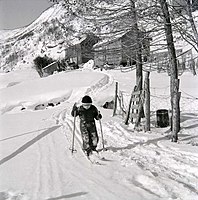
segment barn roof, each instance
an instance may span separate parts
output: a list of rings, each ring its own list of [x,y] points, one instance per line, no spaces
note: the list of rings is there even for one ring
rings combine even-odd
[[[79,44],[87,38],[87,34],[84,34],[80,36],[73,36],[67,41],[66,42],[66,43],[68,47],[77,45],[78,44]]]
[[[107,45],[120,39],[127,33],[131,31],[123,31],[115,34],[110,35],[112,36],[107,37],[104,39],[95,44],[93,47],[95,49],[99,48],[105,45]]]

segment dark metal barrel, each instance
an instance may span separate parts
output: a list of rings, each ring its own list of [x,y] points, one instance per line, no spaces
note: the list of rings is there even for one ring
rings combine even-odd
[[[157,121],[157,127],[165,127],[169,126],[169,117],[168,110],[164,109],[160,109],[156,111]]]

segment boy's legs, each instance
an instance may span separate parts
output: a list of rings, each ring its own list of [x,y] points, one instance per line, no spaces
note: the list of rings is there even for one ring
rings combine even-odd
[[[91,151],[90,142],[90,136],[89,131],[88,131],[86,126],[82,124],[80,126],[81,134],[83,142],[83,150],[87,152],[88,156]]]
[[[82,123],[81,122],[80,127],[83,143],[83,150],[87,152],[87,155],[89,155],[93,149],[93,151],[96,151],[97,146],[99,139],[96,128],[95,123],[91,122],[92,123]]]
[[[90,127],[89,126],[88,131],[90,134],[90,139],[89,142],[91,143],[89,143],[92,150],[96,150],[97,145],[99,140],[96,128],[95,123],[92,123]]]
[[[91,138],[90,143],[91,149],[95,151],[97,147],[98,142],[99,138],[98,140],[98,136],[97,132],[92,132],[91,134]]]

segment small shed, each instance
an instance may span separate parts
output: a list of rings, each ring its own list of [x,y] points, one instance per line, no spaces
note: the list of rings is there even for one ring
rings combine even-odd
[[[42,69],[43,73],[43,74],[47,75],[51,75],[56,71],[58,71],[58,64],[55,60],[55,62],[51,63]]]
[[[132,31],[124,32],[117,34],[111,35],[111,37],[106,38],[94,45],[94,56],[95,64],[98,66],[104,66],[104,64],[114,65],[118,65],[122,64],[124,66],[128,65],[132,65],[136,63],[135,59],[136,53],[136,41],[134,35],[134,31],[130,30]],[[145,37],[146,34],[142,32],[142,44],[143,52],[144,56],[148,56],[149,54],[150,39],[147,37]]]

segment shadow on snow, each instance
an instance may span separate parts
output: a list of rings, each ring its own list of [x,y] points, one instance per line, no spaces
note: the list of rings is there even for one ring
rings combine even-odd
[[[14,157],[21,153],[29,147],[35,143],[39,140],[41,139],[52,132],[59,128],[61,126],[54,126],[50,128],[43,132],[39,135],[26,143],[20,147],[14,152],[4,158],[0,160],[0,165],[1,165],[8,161]]]
[[[14,136],[8,137],[0,140],[0,142],[6,141],[7,140],[19,137],[30,134],[35,133],[39,131],[42,131],[48,129],[46,128],[44,129],[42,129],[38,130],[25,133],[16,135]]]
[[[78,193],[73,193],[68,195],[58,196],[60,197],[49,198],[45,200],[56,200],[68,198],[71,198],[79,196],[85,195],[88,193],[86,192],[76,192]]]

